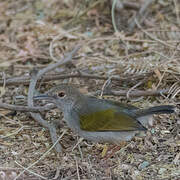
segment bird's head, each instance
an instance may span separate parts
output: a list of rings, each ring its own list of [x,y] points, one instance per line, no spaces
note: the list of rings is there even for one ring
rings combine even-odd
[[[80,93],[76,87],[74,85],[60,84],[50,89],[47,93],[37,96],[34,97],[34,99],[44,100],[48,102],[54,103],[55,105],[63,110],[67,110],[72,108],[77,104],[79,104],[82,100],[84,96],[84,95]]]

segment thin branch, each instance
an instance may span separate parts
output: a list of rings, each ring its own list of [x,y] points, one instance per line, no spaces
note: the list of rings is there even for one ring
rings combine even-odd
[[[123,2],[124,8],[130,9],[139,10],[140,9],[140,5],[136,2],[137,3],[131,2]]]
[[[79,170],[77,158],[75,156],[76,168],[76,169],[78,180],[80,180]]]
[[[115,10],[119,12],[121,12],[124,7],[124,9],[128,9],[139,10],[141,8],[140,4],[136,2],[123,2],[122,0],[118,0],[116,3]],[[113,2],[115,1],[111,0],[111,4],[113,4]]]
[[[2,109],[6,109],[14,111],[29,112],[39,112],[48,111],[54,108],[55,106],[52,104],[48,104],[44,106],[40,107],[42,106],[36,107],[31,107],[25,106],[13,105],[4,103],[0,103],[0,108]]]
[[[129,93],[129,96],[132,97],[148,96],[158,96],[163,94],[167,94],[169,90],[170,89],[163,89],[159,90],[150,90],[146,91],[138,90],[134,90]],[[128,90],[120,90],[118,91],[112,91],[102,93],[105,95],[122,96],[126,96],[128,92]],[[101,93],[101,91],[96,91],[98,92],[93,93],[93,95],[97,95]]]
[[[145,0],[142,5],[140,9],[139,10],[139,11],[135,17],[133,19],[129,25],[129,29],[131,32],[134,28],[136,24],[135,20],[138,19],[139,22],[140,20],[141,24],[145,18],[145,12],[146,14],[148,7],[155,1],[153,0]]]
[[[80,45],[77,45],[72,52],[69,53],[66,57],[54,64],[50,64],[50,65],[43,69],[38,72],[33,71],[32,76],[30,83],[28,93],[28,105],[29,107],[33,107],[34,106],[33,99],[35,89],[36,85],[37,82],[39,78],[40,78],[46,73],[56,68],[56,67],[64,65],[71,61],[74,54],[80,49]],[[39,113],[32,113],[32,112],[30,113],[33,118],[43,126],[49,129],[51,137],[53,144],[57,141],[58,138],[57,137],[56,129],[55,125],[50,123],[43,119]],[[56,151],[58,152],[62,152],[62,148],[60,144],[58,142],[55,147]]]
[[[16,161],[14,162],[19,166],[25,170],[22,172],[27,171],[32,174],[42,179],[49,179],[36,173],[31,170],[30,170],[27,168],[26,168]],[[17,176],[14,180],[18,179],[16,178],[20,176]]]
[[[115,32],[118,32],[118,29],[116,25],[115,18],[115,8],[117,1],[118,0],[113,0],[111,12],[112,20],[113,27]]]
[[[11,136],[18,134],[24,127],[23,125],[22,127],[21,127],[14,132],[11,133],[5,136],[0,136],[1,139],[4,139]]]
[[[98,79],[99,80],[107,80],[110,78],[107,76],[93,75],[80,72],[82,73],[66,74],[65,75],[59,74],[48,74],[43,76],[43,83],[55,80],[64,79],[75,78],[79,77],[78,78]],[[111,80],[113,81],[128,82],[132,82],[140,80],[146,77],[148,77],[153,73],[146,73],[144,74],[131,76],[121,77],[112,77]],[[22,77],[7,78],[6,81],[6,86],[18,85],[22,84],[27,85],[30,83],[30,76],[24,76]],[[0,85],[2,86],[4,82],[4,80],[0,80]],[[40,81],[39,79],[37,83],[40,83]]]
[[[140,86],[143,82],[139,81],[141,82],[139,82],[134,86],[128,90],[126,95],[127,99],[130,99],[130,95],[129,95],[131,91],[133,91],[136,87]]]

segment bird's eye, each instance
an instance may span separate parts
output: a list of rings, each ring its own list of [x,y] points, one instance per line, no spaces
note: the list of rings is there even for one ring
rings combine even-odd
[[[66,93],[65,95],[65,92],[61,91],[62,92],[59,92],[58,91],[57,96],[61,98],[64,97],[65,97]]]

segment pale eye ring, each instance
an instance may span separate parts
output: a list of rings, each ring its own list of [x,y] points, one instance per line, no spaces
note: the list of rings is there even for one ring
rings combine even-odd
[[[66,96],[65,92],[63,91],[59,92],[58,91],[57,96],[60,98],[62,98]]]

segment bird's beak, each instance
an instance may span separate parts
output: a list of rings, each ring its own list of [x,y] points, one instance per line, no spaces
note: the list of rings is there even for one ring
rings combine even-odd
[[[53,97],[48,95],[49,94],[41,94],[37,96],[34,96],[33,99],[36,100],[43,100],[48,103],[52,103],[54,100],[54,98]]]
[[[42,95],[34,96],[33,99],[36,100],[44,100],[51,99],[49,98],[51,97],[46,94],[40,94]]]

